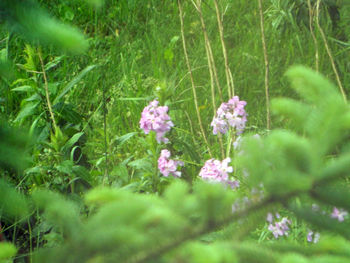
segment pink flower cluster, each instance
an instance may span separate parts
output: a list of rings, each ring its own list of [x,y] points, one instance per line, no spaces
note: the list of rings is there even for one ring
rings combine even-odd
[[[311,242],[315,243],[319,243],[318,242],[320,238],[320,233],[317,232],[315,233],[312,231],[310,229],[307,235],[307,241],[311,243]]]
[[[213,182],[221,182],[225,183],[229,185],[233,188],[239,187],[239,181],[233,181],[229,180],[229,173],[233,173],[233,168],[228,164],[232,161],[231,160],[230,158],[227,158],[222,161],[211,159],[207,160],[205,164],[201,169],[199,175],[201,177],[205,180],[207,180]]]
[[[184,164],[183,162],[170,159],[169,159],[171,155],[169,151],[165,149],[161,151],[161,154],[158,160],[158,167],[163,176],[167,177],[170,175],[176,177],[181,177],[181,172],[179,171],[177,171],[178,166],[183,166]]]
[[[213,128],[213,134],[218,134],[218,132],[225,134],[228,130],[230,126],[237,130],[237,134],[241,134],[245,128],[245,124],[247,120],[247,115],[244,109],[245,105],[247,104],[246,101],[240,101],[238,96],[234,96],[234,97],[230,99],[227,103],[222,103],[220,107],[218,108],[217,113],[212,122],[210,123]]]
[[[347,211],[343,210],[344,209],[339,209],[336,207],[334,207],[332,212],[331,217],[338,220],[339,222],[343,222],[345,218],[348,214]]]
[[[141,117],[140,124],[141,130],[142,128],[147,135],[151,131],[156,131],[156,138],[158,143],[162,142],[166,143],[170,140],[164,137],[166,132],[170,131],[170,130],[174,125],[167,113],[169,108],[166,106],[158,106],[159,102],[156,100],[152,100],[149,105],[144,108]]]
[[[272,222],[274,221],[274,218],[272,214],[270,213],[268,213],[267,217],[267,221],[270,223],[268,227],[268,230],[272,232],[275,238],[277,238],[280,236],[284,236],[282,235],[288,236],[289,224],[290,226],[291,222],[288,218],[284,217],[279,221]],[[276,219],[279,219],[280,217],[280,216],[277,212],[276,214]]]

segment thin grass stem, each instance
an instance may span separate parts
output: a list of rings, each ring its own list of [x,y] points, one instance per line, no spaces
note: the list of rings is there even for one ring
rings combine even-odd
[[[185,58],[190,77],[192,89],[194,100],[195,107],[198,120],[202,136],[204,140],[208,150],[210,157],[212,157],[212,153],[209,146],[203,126],[199,110],[198,104],[198,100],[197,96],[196,89],[192,72],[191,65],[190,66],[187,50],[185,37],[184,30],[183,11],[182,7],[181,0],[178,0],[179,15],[181,27],[182,42],[184,51]]]
[[[263,7],[262,0],[258,0],[259,8],[260,20],[261,34],[261,38],[263,50],[265,67],[265,87],[266,107],[266,115],[267,129],[270,130],[271,126],[270,106],[269,91],[269,63],[267,49],[265,37],[264,20]]]
[[[330,48],[327,41],[325,34],[319,22],[319,14],[320,0],[318,0],[316,6],[316,21],[317,27],[321,35],[323,41],[332,66],[332,68],[336,77],[336,80],[339,87],[341,93],[345,102],[347,101],[346,94],[344,90],[343,86],[341,82],[340,77],[336,68],[335,62]]]
[[[312,36],[315,48],[315,69],[318,73],[319,69],[319,55],[318,44],[314,31],[313,27],[314,15],[314,7],[312,7],[311,2],[310,0],[307,1],[309,12],[309,27],[311,35]]]
[[[199,14],[200,19],[202,28],[202,31],[204,36],[205,46],[208,64],[209,73],[210,73],[211,95],[213,111],[213,116],[215,116],[216,112],[215,91],[214,79],[217,86],[219,94],[221,101],[223,101],[222,93],[218,79],[215,63],[212,52],[210,41],[208,36],[206,27],[201,7],[201,0],[197,0],[196,8]],[[218,136],[218,139],[222,156],[223,159],[225,157],[222,138],[221,136]]]
[[[225,65],[225,71],[227,84],[228,90],[228,95],[230,99],[233,95],[234,97],[234,84],[233,79],[229,66],[227,52],[226,46],[225,44],[223,30],[224,32],[222,21],[218,4],[217,0],[214,0],[215,7],[218,25],[220,37],[221,45],[222,45],[222,49]]]
[[[40,48],[38,52],[38,58],[39,56],[40,63],[42,70],[44,80],[44,84],[46,99],[48,108],[52,122],[54,127],[54,131],[57,132],[57,126],[52,108],[49,94],[48,85],[48,81],[44,65],[41,53],[41,52]]]
[[[208,65],[211,77],[211,79],[213,75],[213,78],[217,87],[219,95],[221,101],[223,101],[223,98],[219,80],[218,81],[218,76],[216,68],[215,60],[214,59],[210,41],[208,35],[206,25],[203,16],[201,5],[201,0],[197,0],[196,9],[198,12],[200,19],[202,28],[203,36],[204,36],[206,52],[208,61]],[[213,83],[212,85],[212,89],[215,89]],[[214,99],[215,101],[215,97],[214,95]]]

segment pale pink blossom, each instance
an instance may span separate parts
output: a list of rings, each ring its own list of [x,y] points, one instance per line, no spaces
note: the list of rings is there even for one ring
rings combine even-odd
[[[166,177],[171,176],[177,177],[181,177],[181,172],[177,170],[178,168],[178,166],[183,166],[184,164],[183,162],[175,160],[169,159],[171,155],[169,151],[165,149],[161,151],[161,154],[158,160],[158,167],[162,175]]]
[[[203,179],[212,182],[220,182],[224,183],[228,185],[232,188],[236,188],[239,187],[239,181],[235,180],[230,180],[229,177],[229,173],[233,173],[233,167],[228,165],[231,161],[231,158],[227,158],[222,161],[211,159],[207,160],[204,165],[201,169],[199,175]]]
[[[332,212],[331,217],[336,219],[340,222],[343,222],[344,220],[344,216],[345,218],[348,214],[348,212],[344,211],[346,210],[335,208],[337,207],[334,207]]]
[[[315,233],[312,231],[310,229],[307,235],[307,241],[311,243],[311,242],[315,243],[319,243],[318,242],[320,238],[320,233],[317,232]]]
[[[245,128],[245,124],[247,120],[247,115],[244,108],[247,103],[244,101],[240,101],[238,96],[234,96],[234,97],[230,99],[227,103],[222,103],[218,109],[216,115],[210,125],[213,127],[213,134],[221,133],[224,134],[227,132],[230,126],[235,129],[237,134],[241,134]]]
[[[156,138],[158,143],[162,142],[167,143],[169,140],[165,137],[165,133],[169,131],[174,125],[167,113],[169,108],[166,106],[158,106],[159,102],[156,100],[154,100],[149,103],[149,105],[145,107],[141,115],[140,128],[144,130],[145,134],[147,134],[152,131],[156,132]]]
[[[291,226],[291,220],[287,219],[289,218],[284,217],[279,221],[275,220],[274,222],[274,218],[272,214],[270,213],[269,212],[267,216],[267,220],[269,223],[268,230],[271,231],[275,238],[279,238],[281,236],[288,236],[289,226],[290,224]],[[276,219],[279,219],[280,217],[280,216],[277,212],[276,214]]]

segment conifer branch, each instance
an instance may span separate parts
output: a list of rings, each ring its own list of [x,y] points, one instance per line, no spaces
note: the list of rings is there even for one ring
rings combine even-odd
[[[178,247],[188,241],[192,240],[209,233],[216,231],[229,224],[247,216],[254,212],[256,212],[270,205],[279,203],[287,207],[288,207],[287,203],[290,199],[303,194],[307,194],[311,196],[315,195],[315,188],[332,183],[345,175],[342,171],[346,171],[349,166],[349,156],[342,160],[343,169],[325,171],[319,179],[314,181],[310,189],[300,189],[290,192],[288,192],[280,196],[270,196],[263,199],[261,201],[251,205],[244,209],[231,214],[222,220],[217,222],[208,222],[204,227],[195,229],[193,231],[189,231],[183,236],[164,245],[153,251],[140,254],[126,262],[136,263],[147,262],[152,259],[157,259],[167,252]]]

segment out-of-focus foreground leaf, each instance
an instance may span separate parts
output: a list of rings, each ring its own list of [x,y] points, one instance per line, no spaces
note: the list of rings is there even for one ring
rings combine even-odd
[[[12,0],[2,0],[0,3],[0,19],[6,22],[10,30],[26,38],[27,40],[37,42],[48,45],[52,45],[62,50],[72,53],[80,53],[87,49],[87,43],[82,33],[78,30],[70,26],[66,25],[51,17],[47,12],[40,8],[38,4],[33,0],[26,1]]]

